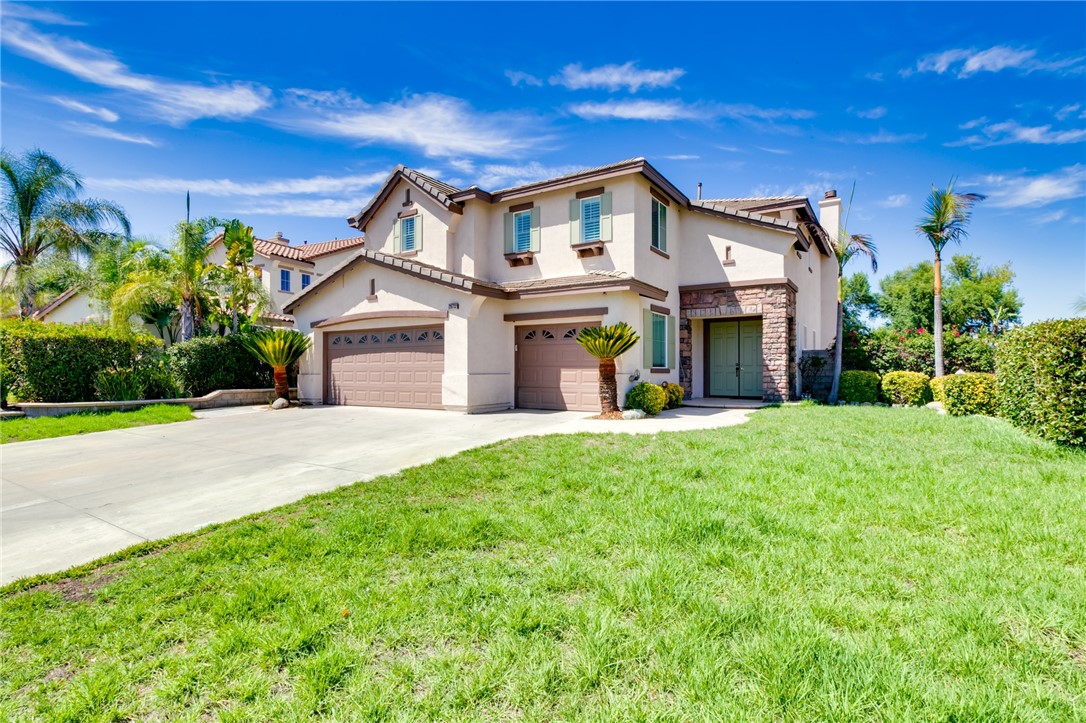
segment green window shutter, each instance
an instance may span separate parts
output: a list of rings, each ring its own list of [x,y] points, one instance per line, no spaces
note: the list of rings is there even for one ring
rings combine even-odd
[[[569,213],[570,241],[571,245],[575,245],[581,242],[580,235],[581,235],[580,226],[580,200],[576,199],[571,199],[569,205]]]
[[[401,249],[401,229],[402,219],[396,219],[394,223],[393,236],[393,253],[400,253]]]
[[[536,253],[540,253],[540,209],[536,207],[531,209],[530,251]]]
[[[423,248],[423,218],[420,212],[414,216],[415,220],[414,224],[415,244],[413,250],[418,251]]]
[[[610,192],[604,192],[600,198],[600,240],[605,242],[612,241],[612,197]]]
[[[653,347],[652,328],[653,312],[648,309],[643,309],[643,332],[641,341],[643,346],[643,364],[644,368],[648,369],[652,368],[652,355]]]
[[[667,252],[667,207],[663,204],[659,204],[660,217],[659,218],[659,226],[660,248],[661,251]]]
[[[510,212],[506,212],[503,217],[504,223],[504,253],[509,254],[515,252],[514,214]]]
[[[670,315],[667,319],[668,339],[667,343],[668,351],[668,365],[670,369],[675,370],[676,366],[677,329],[676,317]]]

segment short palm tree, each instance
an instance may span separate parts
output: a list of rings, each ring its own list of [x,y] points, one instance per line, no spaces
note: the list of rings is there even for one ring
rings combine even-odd
[[[836,326],[833,373],[828,403],[833,404],[837,403],[842,366],[845,287],[846,278],[844,272],[846,266],[856,255],[869,257],[872,271],[877,271],[877,248],[870,236],[862,234],[852,234],[847,231],[847,225],[855,190],[854,185],[844,221],[840,226],[837,239],[830,239],[839,268],[838,283],[838,294],[836,314]]]
[[[583,328],[577,338],[577,342],[590,354],[599,359],[599,392],[602,412],[606,414],[618,411],[616,372],[615,359],[633,347],[640,340],[638,335],[626,322],[619,322],[613,325]]]
[[[986,197],[982,194],[972,193],[961,193],[954,191],[955,179],[952,178],[945,189],[939,189],[933,186],[925,207],[925,214],[917,227],[917,232],[928,239],[934,251],[934,335],[935,377],[944,376],[941,258],[941,253],[948,243],[960,243],[967,235],[966,227],[970,219],[972,207]]]
[[[289,387],[287,373],[287,368],[299,360],[311,346],[311,339],[297,330],[280,329],[270,330],[266,329],[242,335],[241,340],[245,347],[261,361],[272,367],[277,398],[289,399]]]
[[[120,228],[125,237],[130,234],[130,224],[123,210],[111,202],[98,199],[79,199],[78,194],[82,187],[80,176],[47,153],[36,148],[19,157],[0,150],[0,178],[4,188],[2,206],[0,210],[0,248],[11,258],[18,291],[21,317],[29,317],[33,312],[35,291],[32,267],[40,256],[51,249],[61,253],[88,252],[95,247],[105,226],[112,224]]]

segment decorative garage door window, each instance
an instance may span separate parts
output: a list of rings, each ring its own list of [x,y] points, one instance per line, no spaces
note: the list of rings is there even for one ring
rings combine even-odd
[[[331,346],[357,345],[386,345],[439,343],[443,341],[443,335],[439,330],[421,330],[423,331],[398,330],[387,335],[367,334],[342,334],[334,336],[331,340]]]
[[[536,328],[520,332],[521,341],[530,342],[543,343],[549,341],[561,339],[564,340],[575,340],[582,329],[578,327],[565,329],[564,332],[561,328],[553,330]]]

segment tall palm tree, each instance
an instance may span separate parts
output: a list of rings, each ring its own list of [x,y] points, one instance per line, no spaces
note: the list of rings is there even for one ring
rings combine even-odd
[[[583,328],[577,338],[577,342],[590,354],[599,359],[599,391],[602,414],[610,413],[618,411],[616,372],[615,359],[635,345],[640,337],[626,322],[619,322],[613,325]]]
[[[2,207],[0,211],[0,248],[11,257],[20,300],[20,315],[30,317],[34,309],[34,280],[31,270],[36,260],[44,253],[52,249],[65,254],[91,251],[100,239],[100,233],[109,223],[119,227],[125,236],[130,234],[130,224],[123,210],[114,203],[99,199],[78,199],[82,184],[80,176],[44,151],[35,148],[18,157],[6,151],[0,151],[0,177],[4,187]]]
[[[954,190],[955,179],[952,178],[945,189],[940,190],[933,185],[930,195],[925,205],[925,214],[918,225],[917,232],[928,239],[934,251],[934,335],[935,377],[944,376],[941,253],[948,243],[960,243],[968,235],[966,228],[971,216],[972,207],[987,196],[975,193],[961,193]]]
[[[311,346],[310,338],[297,330],[277,329],[257,331],[240,337],[244,346],[261,361],[272,367],[273,371],[276,397],[289,400],[289,389],[287,368],[296,362]]]
[[[877,247],[868,234],[852,234],[847,231],[847,226],[855,190],[854,184],[844,221],[840,226],[837,239],[831,239],[831,244],[839,267],[836,318],[836,328],[834,352],[834,363],[830,394],[827,401],[831,404],[836,404],[839,392],[840,378],[842,369],[844,305],[846,292],[846,279],[844,271],[848,263],[856,256],[865,256],[869,258],[872,270],[877,272]]]

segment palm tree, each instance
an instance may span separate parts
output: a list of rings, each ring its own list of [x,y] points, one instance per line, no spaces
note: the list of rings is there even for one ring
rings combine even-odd
[[[253,229],[236,219],[225,225],[222,237],[225,254],[225,263],[213,271],[211,283],[217,298],[216,320],[222,334],[227,323],[233,333],[239,332],[239,316],[245,314],[251,319],[270,303],[270,298],[250,265],[255,253]]]
[[[1075,314],[1082,315],[1086,315],[1086,293],[1077,299],[1072,305],[1072,310]]]
[[[960,243],[967,235],[966,226],[970,219],[972,206],[986,197],[982,194],[972,193],[961,193],[954,191],[955,179],[952,178],[944,190],[933,187],[925,206],[925,214],[917,227],[917,232],[928,239],[934,251],[934,335],[935,377],[944,376],[943,347],[942,341],[943,333],[941,259],[941,253],[949,242]]]
[[[123,210],[111,202],[99,199],[78,199],[78,193],[83,188],[80,176],[44,151],[35,148],[18,158],[6,151],[0,151],[0,175],[5,189],[0,217],[0,248],[11,257],[20,301],[20,314],[26,319],[34,310],[34,280],[31,270],[36,260],[51,248],[63,254],[91,251],[100,239],[103,227],[110,223],[119,226],[125,236],[130,234],[130,224]]]
[[[618,412],[616,372],[615,359],[635,345],[640,340],[638,335],[626,322],[619,322],[611,326],[589,327],[583,328],[577,338],[577,342],[590,354],[599,359],[599,391],[602,414]]]
[[[258,359],[272,367],[277,398],[289,399],[289,389],[287,368],[296,362],[311,346],[311,338],[296,330],[281,329],[269,330],[265,329],[240,336],[242,343]]]
[[[838,282],[838,294],[836,314],[836,328],[834,352],[834,363],[830,394],[827,401],[831,404],[836,404],[839,391],[840,378],[842,369],[844,305],[846,290],[845,266],[857,255],[869,257],[872,271],[877,271],[877,248],[870,236],[862,234],[850,234],[847,230],[847,225],[855,190],[854,184],[844,222],[840,226],[837,239],[831,239],[831,244],[839,267]]]

